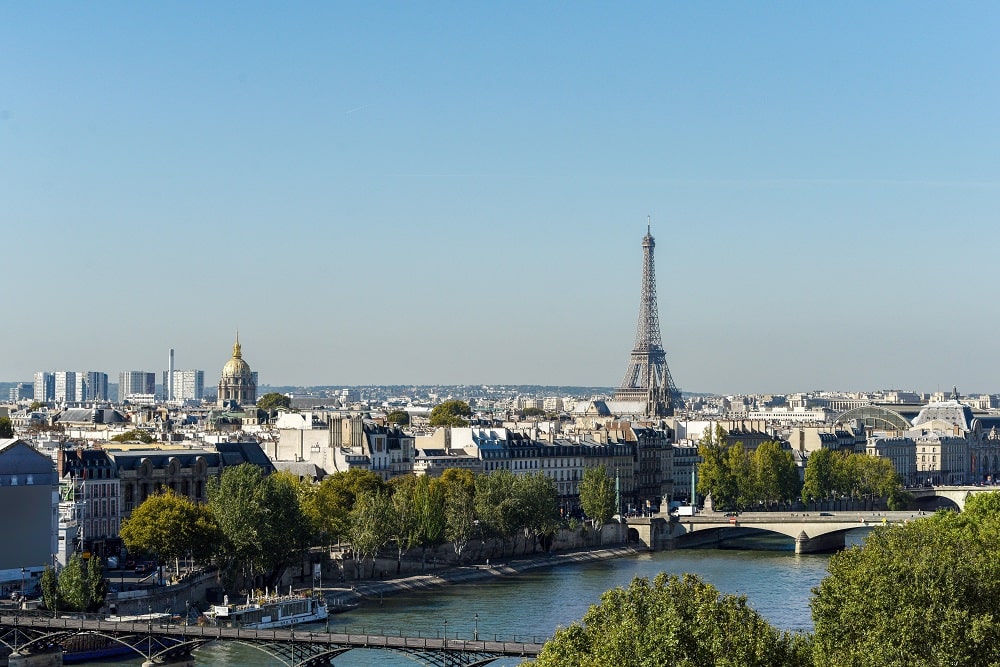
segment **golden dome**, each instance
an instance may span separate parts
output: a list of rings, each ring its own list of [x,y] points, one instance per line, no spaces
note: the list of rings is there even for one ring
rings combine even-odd
[[[237,338],[233,348],[233,356],[225,365],[222,371],[222,378],[242,378],[249,379],[253,375],[249,366],[242,358],[241,349],[237,334]]]

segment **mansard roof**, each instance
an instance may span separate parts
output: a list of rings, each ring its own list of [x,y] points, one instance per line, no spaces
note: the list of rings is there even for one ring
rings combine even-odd
[[[917,426],[932,421],[943,421],[959,427],[963,430],[972,431],[972,423],[975,417],[970,406],[963,404],[956,400],[950,400],[928,404],[925,408],[924,407],[913,421],[913,425]]]

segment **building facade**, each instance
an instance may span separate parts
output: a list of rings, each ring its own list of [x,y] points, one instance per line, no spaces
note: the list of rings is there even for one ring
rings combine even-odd
[[[131,401],[133,396],[151,396],[156,394],[156,388],[155,373],[143,371],[122,371],[119,375],[118,400],[121,404],[127,401]]]

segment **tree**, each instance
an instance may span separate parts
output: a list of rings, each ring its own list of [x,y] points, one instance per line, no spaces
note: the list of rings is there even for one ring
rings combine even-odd
[[[778,631],[748,605],[744,596],[722,595],[712,586],[689,574],[682,578],[662,573],[651,582],[644,578],[635,578],[627,589],[617,588],[604,593],[600,603],[589,608],[582,622],[560,629],[544,646],[537,660],[527,663],[536,667],[614,667],[656,665],[739,667],[804,667],[811,664],[808,637]]]
[[[153,554],[159,560],[173,560],[176,564],[179,559],[189,555],[199,562],[206,562],[211,559],[222,536],[214,516],[207,506],[196,504],[188,498],[168,490],[163,493],[152,495],[143,502],[122,525],[120,535],[129,552]]]
[[[506,540],[514,535],[524,524],[523,520],[525,508],[521,506],[515,488],[517,483],[514,474],[506,469],[499,469],[475,477],[475,497],[474,501],[475,513],[481,522],[481,526],[494,535]]]
[[[326,476],[309,498],[306,505],[306,512],[318,526],[321,532],[320,537],[330,543],[340,540],[348,534],[350,527],[349,515],[354,506],[356,498],[360,493],[389,490],[379,475],[371,471],[354,468],[344,472],[339,472]]]
[[[597,530],[610,521],[616,510],[615,484],[604,466],[595,466],[585,469],[579,487],[579,497],[581,506],[586,516],[593,520]]]
[[[133,429],[111,437],[110,440],[117,442],[141,442],[145,444],[150,444],[156,441],[155,437],[147,431],[139,429]]]
[[[386,416],[386,423],[393,424],[400,426],[407,426],[410,422],[409,414],[404,410],[398,409],[389,412]]]
[[[716,424],[715,430],[707,429],[699,442],[698,451],[702,460],[698,467],[697,491],[703,497],[711,494],[714,506],[718,508],[734,507],[738,500],[738,491],[736,480],[729,467],[727,436],[721,425]]]
[[[434,407],[430,413],[429,426],[454,427],[462,427],[468,425],[468,419],[472,414],[471,408],[466,402],[459,400],[448,400]]]
[[[802,490],[803,499],[815,501],[827,499],[836,492],[836,471],[839,455],[831,449],[820,449],[811,453],[808,457],[804,473],[804,482]]]
[[[36,400],[31,403],[28,409],[29,412],[34,412],[40,410],[45,405],[41,402]]]
[[[0,438],[13,438],[14,436],[13,424],[7,415],[0,417]]]
[[[532,537],[532,552],[536,549],[540,538],[552,535],[559,526],[558,489],[554,480],[540,471],[533,474],[517,476],[515,485],[516,501],[522,509],[522,527],[526,539]],[[547,549],[548,545],[542,545]]]
[[[996,545],[1000,539],[1000,498],[996,493],[970,497],[964,513],[945,512],[896,526],[873,529],[862,546],[836,553],[830,560],[828,575],[815,590],[811,606],[815,629],[815,664],[819,667],[840,665],[901,667],[905,666],[958,665],[978,667],[1000,664],[1000,621],[996,602],[1000,597],[1000,559],[996,559]]]
[[[289,409],[291,405],[291,398],[283,394],[275,392],[269,392],[260,397],[256,404],[258,408],[267,412],[272,415],[280,408],[284,408]]]
[[[373,493],[364,492],[357,496],[354,507],[350,513],[350,537],[351,545],[359,557],[356,562],[359,568],[362,561],[368,558],[372,559],[372,576],[375,576],[375,558],[392,537],[392,522],[393,506],[390,493],[386,490],[380,490]]]
[[[108,583],[104,576],[102,559],[94,555],[88,561],[83,559],[80,554],[74,553],[63,570],[57,574],[55,569],[47,566],[43,572],[40,583],[42,598],[46,608],[55,611],[97,612],[103,605],[108,591]]]
[[[522,412],[523,416],[529,418],[533,418],[542,417],[546,414],[544,410],[540,408],[534,407],[526,407]]]
[[[392,489],[392,496],[391,536],[397,547],[397,575],[401,570],[401,563],[403,555],[411,549],[421,543],[421,507],[419,503],[419,479],[413,475],[407,475],[393,479],[390,485]]]
[[[446,539],[451,542],[457,558],[461,561],[462,554],[473,534],[475,529],[474,497],[472,490],[462,484],[450,484],[445,487],[444,508],[445,525],[444,532]]]
[[[767,441],[760,444],[751,456],[751,464],[753,471],[756,499],[766,502],[779,501],[789,501],[799,496],[800,485],[796,466],[791,452],[782,449],[780,443],[773,441]]]
[[[264,474],[263,470],[257,466],[246,463],[225,469],[219,479],[211,479],[208,486],[209,505],[223,536],[221,552],[227,568],[238,571],[252,585],[259,576],[264,586],[274,586],[290,563],[310,546],[313,534],[311,522],[301,508],[295,486],[286,476]]]

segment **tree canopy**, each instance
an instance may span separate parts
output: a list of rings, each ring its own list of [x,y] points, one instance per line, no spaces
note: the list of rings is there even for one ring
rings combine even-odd
[[[111,437],[110,440],[117,442],[141,442],[145,444],[150,444],[156,441],[155,437],[147,431],[139,429],[133,429]]]
[[[614,480],[608,475],[605,466],[594,466],[584,470],[583,477],[579,486],[579,497],[581,506],[586,516],[594,521],[598,529],[612,519],[616,509],[616,497]]]
[[[680,667],[804,667],[811,664],[810,648],[807,637],[778,631],[748,605],[744,596],[722,595],[712,586],[689,574],[679,577],[662,573],[651,582],[644,578],[635,578],[627,589],[616,588],[603,594],[600,603],[591,607],[581,622],[558,630],[534,662],[527,663],[536,667],[631,667],[668,665]]]
[[[407,426],[410,422],[409,414],[405,410],[397,409],[389,412],[386,416],[386,422],[390,424],[395,424],[401,426]]]
[[[791,452],[781,447],[780,443],[771,441],[763,442],[751,451],[747,451],[741,441],[731,442],[721,425],[716,425],[715,431],[707,430],[699,443],[698,449],[702,460],[698,467],[698,492],[704,496],[711,493],[715,507],[719,509],[744,509],[754,504],[790,501],[798,497],[801,487],[796,466]]]
[[[151,554],[162,560],[174,560],[191,555],[195,560],[204,562],[210,559],[221,537],[218,525],[212,512],[207,506],[195,503],[188,498],[169,491],[148,497],[121,526],[120,535],[129,552]]]
[[[249,463],[224,469],[220,478],[210,480],[208,487],[209,504],[223,536],[220,552],[226,566],[232,569],[238,569],[245,579],[252,582],[258,577],[262,577],[264,586],[274,586],[293,559],[305,551],[313,541],[312,523],[300,507],[296,486],[286,475],[265,475],[261,468]]]
[[[898,667],[952,665],[983,667],[1000,664],[1000,616],[997,602],[1000,598],[1000,560],[995,556],[1000,537],[1000,492],[970,496],[963,514],[943,511],[933,516],[900,525],[874,529],[862,545],[832,555],[828,575],[815,590],[811,604],[815,630],[815,664],[819,667],[854,665],[858,667]]]
[[[279,408],[290,408],[291,404],[291,398],[283,394],[275,392],[269,392],[260,397],[256,404],[259,409],[272,413]]]
[[[468,425],[468,419],[472,414],[471,408],[466,402],[459,400],[448,400],[434,407],[430,413],[429,422],[430,426],[455,427],[462,427]]]
[[[14,436],[13,424],[9,417],[5,416],[0,416],[0,438],[13,438]]]

